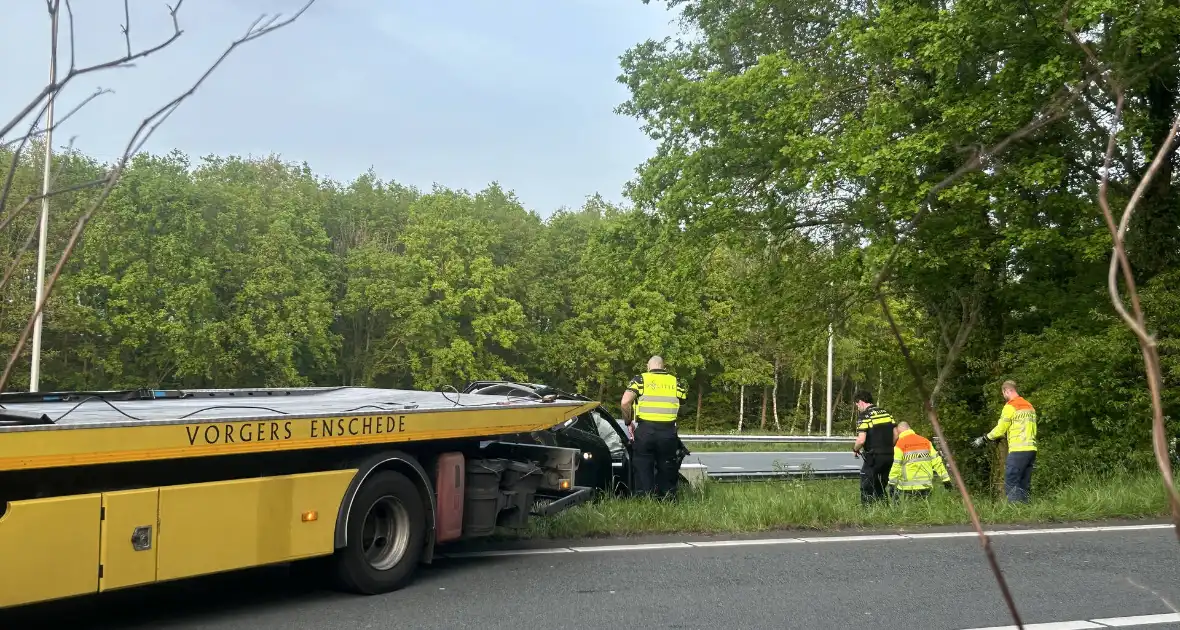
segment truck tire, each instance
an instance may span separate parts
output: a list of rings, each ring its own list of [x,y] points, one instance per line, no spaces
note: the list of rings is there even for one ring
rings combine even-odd
[[[346,547],[338,550],[333,557],[337,582],[344,590],[362,594],[377,594],[397,590],[409,584],[423,552],[426,526],[425,508],[418,488],[405,476],[395,471],[383,470],[374,473],[361,487],[354,499],[348,514]]]

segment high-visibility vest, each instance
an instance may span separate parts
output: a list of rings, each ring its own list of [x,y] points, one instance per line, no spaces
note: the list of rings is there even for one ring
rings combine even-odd
[[[900,433],[894,448],[894,458],[889,477],[889,484],[904,492],[926,490],[932,489],[935,474],[943,481],[949,481],[950,477],[940,456],[929,440],[917,434],[912,430],[907,430]]]
[[[653,422],[672,422],[676,420],[680,404],[680,400],[686,398],[687,391],[674,375],[664,372],[645,372],[640,375],[637,384],[633,387],[638,393],[636,418],[642,421]]]
[[[1036,451],[1037,421],[1037,415],[1033,406],[1021,397],[1017,396],[1011,400],[1004,406],[1000,419],[995,427],[987,436],[990,440],[996,440],[1002,437],[1008,439],[1008,452],[1021,452]]]
[[[872,405],[861,412],[858,419],[856,431],[866,433],[866,439],[864,447],[866,452],[878,455],[883,455],[891,452],[891,445],[894,441],[893,432],[896,422],[888,411]]]

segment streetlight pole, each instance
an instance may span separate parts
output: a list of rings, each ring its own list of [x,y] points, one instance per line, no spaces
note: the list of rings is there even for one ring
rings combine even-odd
[[[39,391],[41,349],[42,343],[43,310],[47,241],[49,210],[49,189],[51,180],[52,158],[52,136],[55,90],[51,90],[48,96],[45,125],[45,154],[44,158],[41,207],[39,230],[36,278],[35,317],[32,342],[29,392]],[[58,19],[59,11],[53,9],[51,17],[51,46],[49,74],[49,85],[54,86],[56,82],[58,31]]]

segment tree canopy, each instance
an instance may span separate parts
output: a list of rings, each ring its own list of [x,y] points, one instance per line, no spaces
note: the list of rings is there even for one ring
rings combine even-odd
[[[995,0],[846,2],[823,0],[669,0],[683,17],[681,37],[637,44],[623,56],[621,80],[631,91],[619,112],[636,117],[659,146],[628,189],[638,207],[707,235],[757,231],[771,241],[803,237],[827,254],[823,262],[858,314],[873,280],[896,250],[885,287],[889,298],[904,308],[899,319],[926,352],[920,363],[934,373],[962,322],[976,322],[936,403],[959,438],[980,433],[999,409],[998,383],[1013,377],[1042,411],[1048,468],[1087,467],[1145,456],[1151,416],[1137,342],[1114,315],[1105,286],[1111,243],[1096,197],[1114,110],[1114,88],[1126,94],[1124,122],[1110,176],[1113,196],[1125,201],[1165,139],[1179,107],[1180,8],[1169,2],[1041,2]],[[1180,364],[1176,353],[1177,291],[1180,287],[1180,204],[1175,185],[1175,147],[1148,189],[1132,227],[1131,259],[1162,349],[1168,389],[1165,412],[1175,418]]]

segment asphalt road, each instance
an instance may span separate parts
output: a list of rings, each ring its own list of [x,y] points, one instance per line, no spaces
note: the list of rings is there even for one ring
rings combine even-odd
[[[775,544],[723,541],[673,548],[624,546],[558,553],[446,559],[422,570],[414,585],[384,596],[362,597],[315,590],[280,567],[108,594],[102,598],[46,605],[0,617],[0,628],[125,628],[233,630],[343,630],[402,627],[420,629],[618,628],[745,629],[818,628],[960,630],[1011,624],[976,539],[969,537],[925,537],[796,539]],[[994,545],[1026,623],[1059,622],[1040,630],[1064,630],[1108,627],[1083,620],[1170,613],[1162,598],[1180,603],[1180,547],[1169,529],[1142,531],[1035,533],[994,537]],[[1179,623],[1124,627],[1177,628]]]
[[[705,465],[710,472],[772,472],[784,467],[789,471],[801,470],[804,465],[809,465],[815,470],[860,470],[862,461],[854,457],[849,450],[836,452],[694,452],[684,459],[684,463],[700,463]]]

